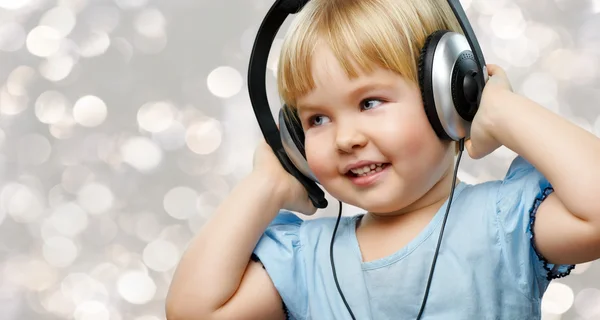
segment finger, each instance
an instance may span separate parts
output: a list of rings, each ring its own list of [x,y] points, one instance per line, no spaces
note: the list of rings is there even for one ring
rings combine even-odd
[[[498,76],[506,78],[507,75],[506,74],[505,70],[501,67],[497,65],[493,64],[489,64],[488,67],[488,72],[489,76]]]

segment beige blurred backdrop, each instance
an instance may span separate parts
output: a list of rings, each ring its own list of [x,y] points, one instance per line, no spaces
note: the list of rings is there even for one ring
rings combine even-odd
[[[248,59],[257,27],[274,0],[0,0],[0,319],[151,320],[164,319],[164,300],[175,266],[189,240],[243,175],[251,171],[252,153],[260,135],[249,101],[246,83]],[[502,65],[509,73],[514,89],[600,136],[600,0],[462,0],[489,62]],[[591,263],[578,266],[570,277],[552,282],[543,304],[544,320],[569,320],[600,319],[600,264]],[[504,148],[477,162],[464,156],[459,178],[472,183],[503,177],[514,154]],[[275,42],[268,75],[270,102],[275,113],[279,103],[273,78],[282,33]],[[336,203],[329,198],[331,205],[316,216],[337,215]],[[358,208],[347,207],[344,214],[357,214]]]

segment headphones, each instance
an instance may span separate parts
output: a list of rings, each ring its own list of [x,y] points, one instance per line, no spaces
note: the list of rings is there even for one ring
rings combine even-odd
[[[459,0],[447,0],[465,35],[445,30],[438,30],[428,36],[421,51],[418,65],[419,83],[426,115],[432,127],[439,138],[445,140],[458,141],[469,138],[471,123],[478,109],[484,86],[488,79],[487,69],[481,49]],[[285,169],[299,181],[305,188],[311,201],[316,208],[324,208],[328,206],[324,193],[317,184],[319,183],[308,166],[304,149],[304,133],[299,123],[281,109],[279,111],[279,130],[275,123],[267,100],[266,85],[267,60],[275,36],[288,15],[298,13],[309,0],[276,0],[264,18],[256,36],[250,59],[248,78],[248,86],[250,99],[263,136]]]

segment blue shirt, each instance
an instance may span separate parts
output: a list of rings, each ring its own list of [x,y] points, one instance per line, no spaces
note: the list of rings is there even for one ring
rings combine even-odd
[[[427,303],[422,320],[505,319],[541,319],[541,299],[550,281],[555,278],[567,275],[574,266],[549,264],[534,248],[532,227],[536,211],[542,200],[553,191],[549,182],[530,164],[521,157],[516,157],[503,180],[471,185],[461,183],[457,185],[447,222]],[[363,262],[356,236],[356,222],[362,216],[342,217],[334,244],[334,258],[338,280],[342,291],[356,318],[360,320],[415,319],[420,309],[447,202],[439,210],[430,223],[406,246],[389,256],[373,261]],[[282,298],[290,319],[351,319],[335,285],[330,262],[330,242],[337,217],[303,221],[294,214],[282,211],[270,225],[257,244],[254,253],[262,263]]]

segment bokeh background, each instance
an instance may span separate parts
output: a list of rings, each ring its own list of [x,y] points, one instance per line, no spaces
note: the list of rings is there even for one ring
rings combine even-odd
[[[0,319],[164,320],[164,301],[172,274],[187,243],[237,181],[251,170],[253,149],[261,137],[250,105],[245,81],[250,50],[257,27],[274,0],[0,0]],[[509,73],[514,89],[600,136],[600,0],[462,0],[489,62],[502,65]],[[600,264],[590,263],[578,266],[570,277],[553,282],[543,300],[544,320],[581,320],[600,319]],[[464,156],[459,178],[472,183],[503,177],[514,154],[503,148],[479,162]],[[275,113],[279,105],[274,77],[280,40],[289,20],[275,43],[268,74],[270,102]],[[336,215],[335,204],[316,216]],[[358,208],[348,207],[344,214],[357,214]]]

